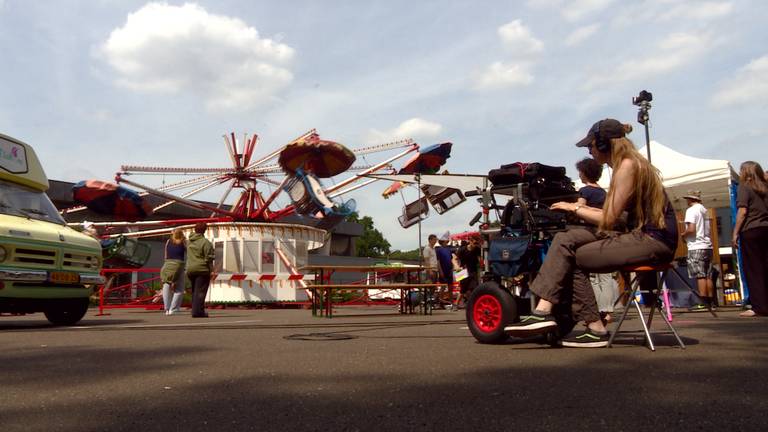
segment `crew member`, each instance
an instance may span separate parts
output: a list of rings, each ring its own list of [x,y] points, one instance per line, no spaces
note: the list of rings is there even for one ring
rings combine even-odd
[[[506,328],[513,334],[547,333],[557,326],[553,312],[554,306],[567,300],[566,295],[572,295],[572,309],[576,319],[586,322],[586,330],[571,333],[561,341],[563,346],[576,347],[605,347],[609,339],[607,330],[600,318],[594,294],[587,275],[591,272],[611,272],[626,266],[663,264],[672,260],[678,239],[675,215],[664,191],[659,173],[635,148],[633,143],[625,136],[633,128],[612,118],[595,122],[586,137],[575,145],[579,147],[587,147],[592,157],[601,164],[607,164],[614,170],[604,208],[590,208],[577,203],[559,202],[552,205],[552,209],[572,212],[576,217],[598,226],[599,231],[577,228],[556,234],[538,275],[529,287],[540,299],[532,315],[521,317],[521,321]],[[624,211],[628,212],[627,225],[630,232],[618,233],[611,231]]]

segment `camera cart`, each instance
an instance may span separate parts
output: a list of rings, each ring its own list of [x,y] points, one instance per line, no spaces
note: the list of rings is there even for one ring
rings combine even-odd
[[[482,209],[469,224],[473,225],[484,218],[480,231],[484,239],[483,252],[486,270],[478,287],[473,290],[467,302],[466,315],[468,326],[473,336],[481,343],[494,344],[505,342],[509,337],[505,327],[519,320],[520,315],[529,314],[537,301],[528,287],[540,268],[552,239],[557,232],[565,230],[571,223],[563,212],[549,211],[549,204],[560,201],[576,201],[578,195],[570,178],[565,175],[565,168],[548,166],[535,163],[529,164],[515,163],[491,171],[488,176],[493,186],[484,190],[468,191],[465,196],[478,196]],[[570,301],[557,304],[554,311],[558,325],[557,331],[548,333],[545,337],[546,343],[555,344],[558,339],[572,330],[575,324],[572,318]],[[498,220],[498,227],[492,227],[489,215],[494,212]],[[499,196],[508,198],[505,205],[496,204]]]

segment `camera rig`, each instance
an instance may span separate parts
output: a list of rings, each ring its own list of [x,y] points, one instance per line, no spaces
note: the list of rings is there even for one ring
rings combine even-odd
[[[555,167],[537,163],[527,163],[517,162],[489,171],[488,178],[492,186],[484,191],[469,191],[466,196],[482,195],[483,211],[477,214],[469,224],[476,224],[484,214],[488,215],[492,209],[496,212],[502,234],[507,233],[527,234],[542,231],[552,231],[563,230],[571,221],[566,213],[549,210],[549,205],[559,201],[577,201],[578,195],[570,178],[566,176],[564,167]],[[505,205],[499,205],[495,196],[505,196],[509,197]],[[489,221],[485,220],[485,225],[489,225]]]

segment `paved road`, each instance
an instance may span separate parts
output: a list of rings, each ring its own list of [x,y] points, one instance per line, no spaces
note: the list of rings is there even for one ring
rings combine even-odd
[[[306,310],[213,310],[207,320],[140,310],[119,310],[101,318],[91,313],[75,328],[48,327],[42,316],[0,317],[0,423],[3,431],[50,431],[331,430],[474,430],[766,430],[768,401],[768,319],[738,319],[736,311],[721,311],[718,319],[702,313],[678,313],[674,321],[689,349],[674,348],[672,335],[659,335],[655,354],[641,346],[638,332],[622,336],[620,345],[610,349],[562,349],[519,340],[503,345],[478,345],[466,329],[462,314],[440,311],[431,317],[383,315],[391,309],[342,309],[348,316],[331,319],[313,318]]]

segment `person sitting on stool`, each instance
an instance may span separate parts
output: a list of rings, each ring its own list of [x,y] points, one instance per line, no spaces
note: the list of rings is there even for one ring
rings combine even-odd
[[[520,321],[504,328],[512,335],[527,335],[531,333],[545,333],[553,331],[557,326],[553,312],[554,305],[567,301],[566,294],[572,297],[572,310],[577,320],[582,320],[588,325],[585,331],[572,333],[560,341],[564,347],[607,347],[609,337],[607,330],[600,318],[593,290],[588,277],[589,272],[604,273],[619,270],[628,266],[668,264],[673,258],[678,240],[677,225],[674,211],[664,191],[659,173],[635,148],[633,143],[624,136],[633,128],[613,119],[605,119],[594,124],[584,139],[577,143],[577,147],[588,147],[591,155],[597,162],[613,167],[613,174],[605,203],[602,209],[586,207],[576,203],[559,202],[552,205],[551,209],[572,212],[576,218],[598,225],[599,231],[576,228],[556,234],[537,277],[531,283],[530,290],[540,298],[532,315],[521,317]],[[609,232],[625,210],[628,214],[627,225],[631,231],[624,233]]]

